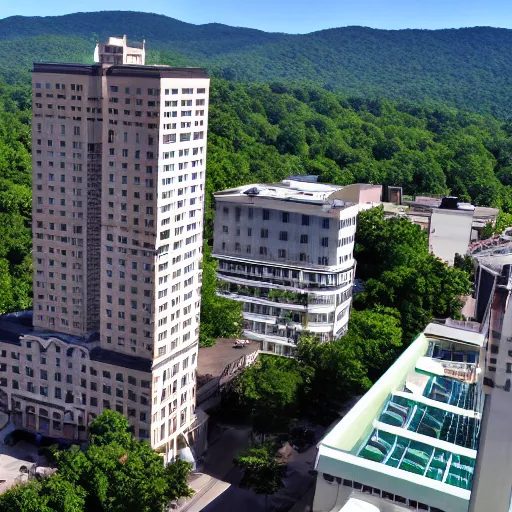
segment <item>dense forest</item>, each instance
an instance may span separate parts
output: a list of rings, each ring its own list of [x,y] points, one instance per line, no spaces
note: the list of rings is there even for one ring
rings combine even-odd
[[[211,103],[207,174],[207,210],[206,239],[210,239],[213,214],[211,195],[216,190],[253,182],[271,182],[285,178],[292,174],[318,174],[321,181],[343,184],[362,182],[402,185],[406,193],[454,194],[475,204],[499,206],[506,212],[512,212],[512,126],[488,116],[464,112],[448,107],[385,100],[359,99],[327,91],[314,85],[245,84],[214,78],[211,85]],[[30,216],[31,206],[30,169],[29,84],[27,80],[15,85],[0,84],[0,217],[0,279],[1,283],[0,312],[26,308],[30,303],[31,278],[30,251]],[[214,262],[207,256],[205,260],[205,304],[211,303],[204,319],[203,341],[236,332],[233,326],[241,323],[238,309],[227,312],[227,303],[220,304],[214,297]],[[219,314],[219,307],[227,313]]]
[[[276,80],[309,81],[328,89],[363,98],[407,99],[424,103],[434,101],[466,110],[490,114],[506,120],[512,113],[512,91],[509,78],[512,73],[512,30],[485,27],[439,30],[401,30],[389,31],[358,27],[335,28],[302,35],[280,34],[216,24],[194,25],[163,16],[146,13],[106,11],[99,13],[79,13],[57,17],[13,17],[0,20],[0,52],[2,59],[0,72],[12,82],[18,81],[27,74],[33,60],[91,62],[95,42],[108,36],[125,34],[136,40],[146,39],[151,62],[205,66],[214,76],[239,81],[267,82]]]
[[[16,310],[25,309],[31,305],[32,284],[31,235],[30,229],[32,196],[31,185],[30,126],[30,114],[27,101],[28,88],[21,89],[7,86],[0,82],[0,313]]]

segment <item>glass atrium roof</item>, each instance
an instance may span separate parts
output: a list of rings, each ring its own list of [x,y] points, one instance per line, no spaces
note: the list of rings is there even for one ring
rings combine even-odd
[[[386,432],[375,429],[360,451],[359,456],[380,463],[465,489],[470,490],[472,481],[475,459],[444,450],[419,442],[411,440]]]
[[[403,388],[390,394],[379,415],[374,421],[371,433],[362,438],[356,450],[357,456],[467,490],[471,490],[472,481],[481,423],[479,396],[474,382],[477,353],[469,351],[459,351],[449,350],[449,345],[441,342],[431,343],[428,356],[419,359],[415,370],[409,373]],[[458,364],[464,371],[458,370]],[[448,372],[453,372],[453,378]]]
[[[392,396],[386,405],[378,421],[397,427],[400,427],[417,433],[471,449],[476,450],[480,424],[480,420],[474,417],[453,413],[437,407],[433,407],[399,396]]]

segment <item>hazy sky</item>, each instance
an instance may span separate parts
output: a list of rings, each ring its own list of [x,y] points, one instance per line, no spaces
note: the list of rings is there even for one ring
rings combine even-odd
[[[125,10],[156,12],[188,22],[198,24],[217,22],[235,26],[243,26],[265,30],[294,33],[304,33],[326,28],[355,25],[387,29],[418,28],[428,29],[477,26],[493,26],[512,28],[512,0],[232,0],[154,0],[144,3],[139,0],[54,0],[23,0],[19,3],[11,0],[0,0],[0,18],[16,15],[33,16],[50,16],[82,11]]]

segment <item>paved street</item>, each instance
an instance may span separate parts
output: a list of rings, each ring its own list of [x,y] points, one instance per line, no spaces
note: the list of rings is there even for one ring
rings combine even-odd
[[[197,489],[195,496],[180,508],[180,512],[223,512],[227,510],[249,512],[263,512],[265,508],[265,496],[256,494],[251,490],[238,487],[242,475],[241,471],[232,464],[233,458],[247,446],[249,430],[229,429],[223,433],[222,437],[209,449],[206,457],[202,474],[198,475],[193,488]],[[287,465],[287,474],[284,480],[285,487],[274,496],[269,498],[269,510],[272,504],[278,507],[283,507],[292,505],[300,499],[313,483],[313,478],[307,473],[313,466],[317,446],[313,446],[301,455],[294,450],[291,460]]]

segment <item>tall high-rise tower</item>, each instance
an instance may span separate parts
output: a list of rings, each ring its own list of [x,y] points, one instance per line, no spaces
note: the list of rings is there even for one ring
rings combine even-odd
[[[202,69],[144,65],[145,45],[129,46],[125,38],[113,38],[97,47],[97,65],[36,63],[33,70],[33,177],[34,329],[21,339],[16,364],[31,366],[33,347],[49,355],[21,379],[10,379],[4,388],[10,398],[10,408],[23,426],[61,437],[78,437],[90,420],[108,406],[128,415],[139,437],[150,437],[153,447],[167,454],[169,459],[177,456],[179,435],[187,433],[195,419],[195,372],[198,348],[209,78]],[[51,371],[38,372],[45,365],[52,366]],[[60,360],[64,353],[69,359],[66,364]]]

